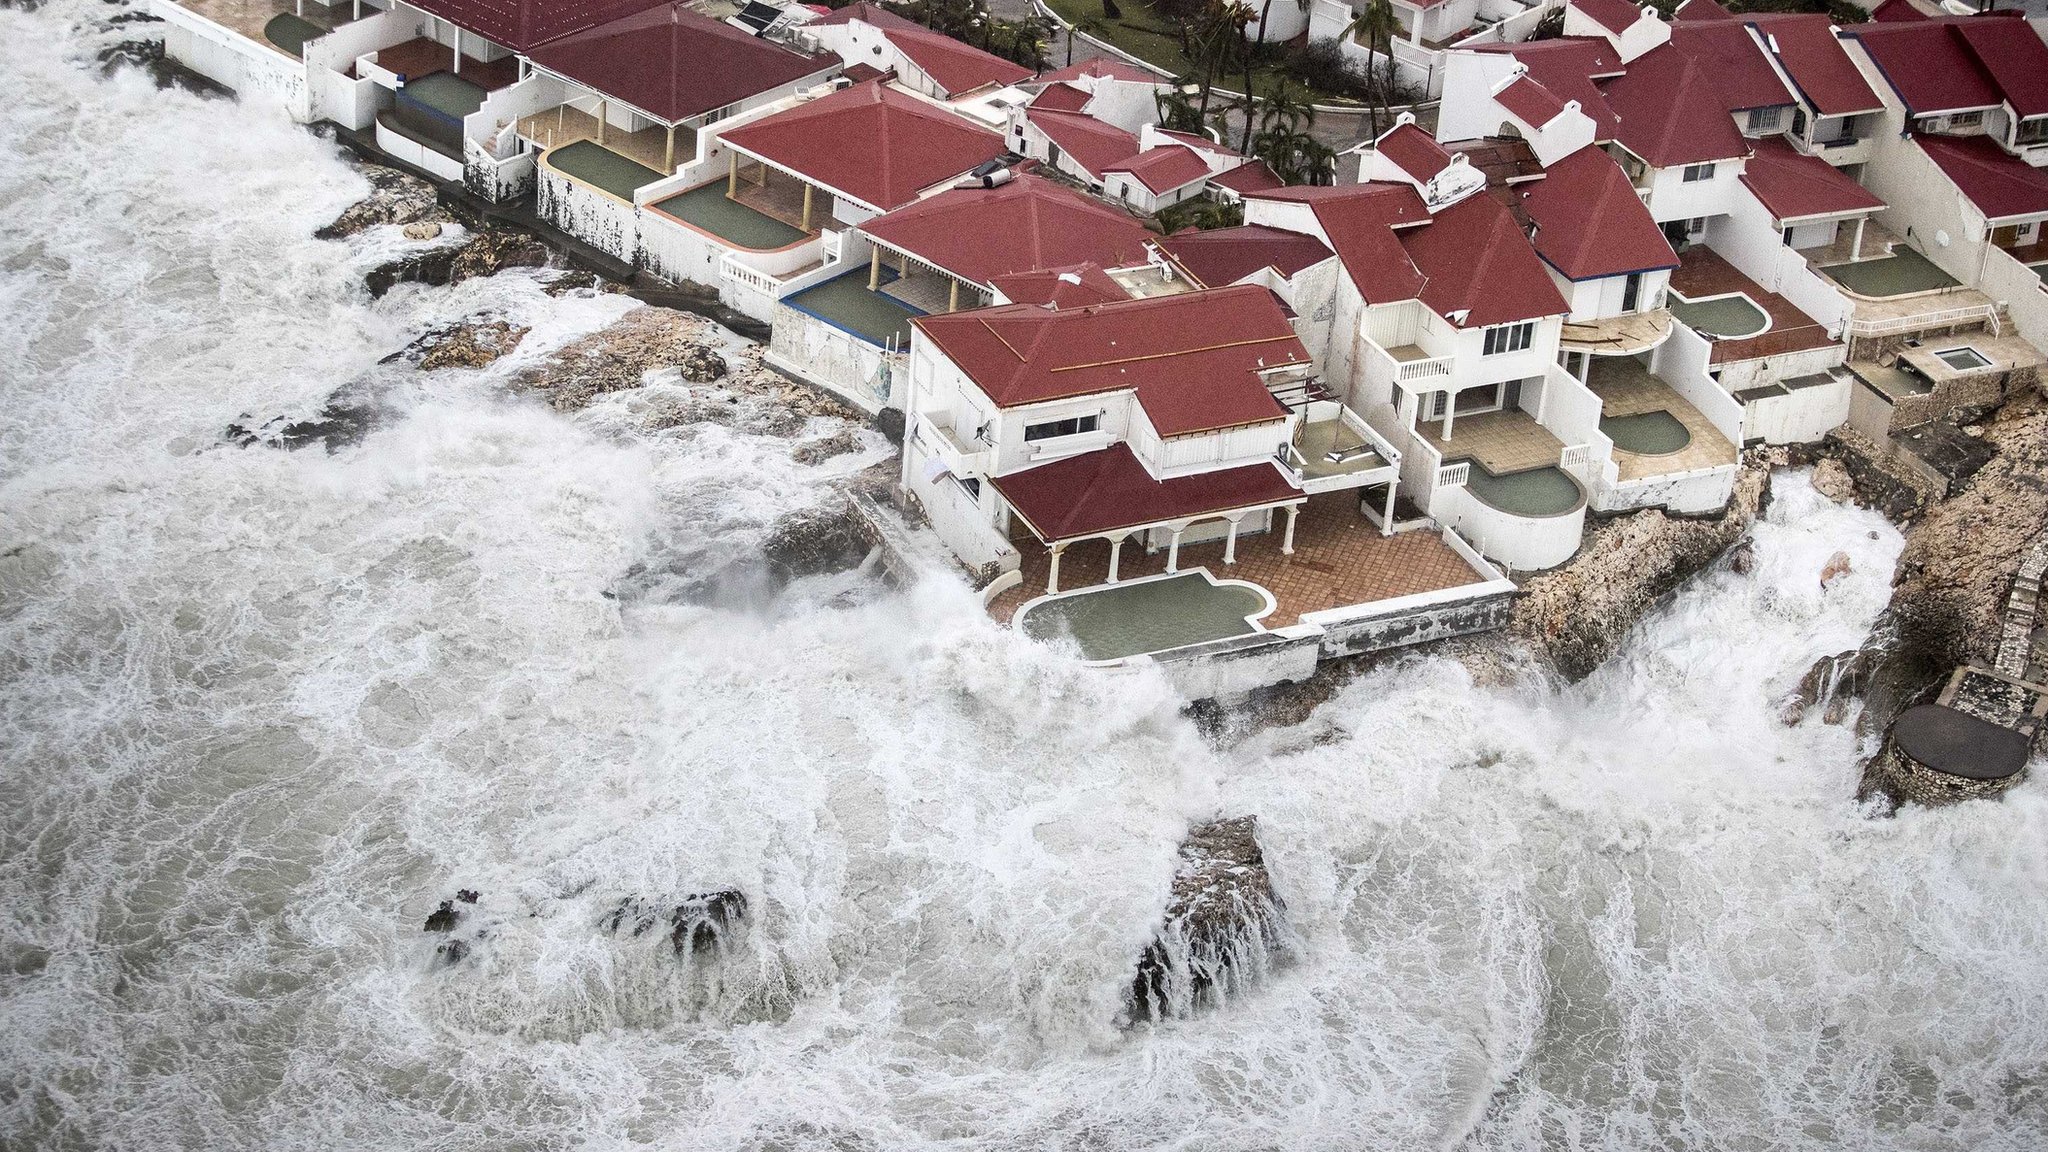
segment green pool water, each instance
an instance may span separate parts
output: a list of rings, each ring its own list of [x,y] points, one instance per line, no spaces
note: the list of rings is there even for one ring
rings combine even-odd
[[[1033,639],[1046,640],[1072,637],[1088,661],[1111,660],[1249,634],[1259,630],[1245,619],[1266,609],[1266,599],[1253,589],[1238,584],[1215,585],[1201,572],[1188,572],[1166,579],[1111,585],[1049,600],[1027,610],[1018,626]]]
[[[736,247],[757,250],[774,250],[799,242],[805,235],[799,229],[730,199],[726,194],[727,182],[718,180],[655,203],[654,207],[720,237]]]
[[[1673,294],[1667,300],[1669,309],[1679,320],[1697,331],[1725,338],[1743,338],[1763,331],[1768,325],[1768,316],[1745,296],[1739,295],[1717,297],[1696,301],[1685,301]]]
[[[1914,294],[1955,286],[1958,282],[1919,253],[1908,248],[1895,248],[1889,257],[1827,266],[1821,270],[1850,291],[1863,296],[1880,298]]]
[[[785,303],[817,316],[872,343],[903,348],[908,346],[911,332],[910,319],[922,313],[884,294],[867,290],[867,271],[856,271],[838,277],[785,298]]]
[[[663,178],[661,174],[591,141],[574,142],[548,153],[547,160],[552,167],[598,187],[614,196],[630,202],[638,188]]]
[[[296,57],[302,56],[305,43],[328,34],[327,30],[292,13],[281,13],[266,23],[264,30],[265,37],[275,46]]]
[[[1668,412],[1657,411],[1635,415],[1601,419],[1599,425],[1601,432],[1609,437],[1617,449],[1640,455],[1656,456],[1677,453],[1690,443],[1691,435],[1682,422]]]
[[[442,71],[407,80],[403,91],[409,100],[459,120],[478,110],[487,95],[485,89],[450,72]]]
[[[1583,503],[1583,494],[1575,481],[1560,469],[1549,466],[1496,476],[1472,460],[1466,486],[1474,496],[1490,506],[1515,515],[1538,517],[1562,515],[1576,510]]]
[[[2032,264],[2028,266],[2044,283],[2044,285],[2048,285],[2048,262]]]

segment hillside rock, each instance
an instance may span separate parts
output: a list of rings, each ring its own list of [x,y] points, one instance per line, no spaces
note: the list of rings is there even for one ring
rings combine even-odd
[[[1641,511],[1590,524],[1580,551],[1563,566],[1525,578],[1507,630],[1508,637],[1526,644],[1569,680],[1581,680],[1604,661],[1639,618],[1664,596],[1710,564],[1744,535],[1768,500],[1771,460],[1759,451],[1746,454],[1729,503],[1719,516],[1696,518],[1673,516],[1659,510]]]
[[[1127,999],[1132,1021],[1183,1016],[1202,1006],[1224,1000],[1262,976],[1290,946],[1283,905],[1276,894],[1256,835],[1256,817],[1241,816],[1195,826],[1182,843],[1164,923],[1140,957]]]
[[[1837,503],[1846,503],[1855,497],[1855,484],[1846,467],[1840,460],[1830,457],[1819,461],[1814,467],[1811,474],[1811,483],[1820,494]]]
[[[807,576],[845,571],[860,565],[877,544],[870,537],[868,525],[847,500],[839,500],[811,509],[790,513],[778,520],[761,546],[761,554],[771,575],[783,584]]]

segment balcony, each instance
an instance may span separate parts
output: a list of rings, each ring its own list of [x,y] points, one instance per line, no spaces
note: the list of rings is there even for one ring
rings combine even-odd
[[[1392,381],[1412,394],[1442,390],[1455,373],[1455,359],[1451,357],[1431,357],[1419,345],[1405,344],[1386,348],[1368,338],[1363,341],[1368,355],[1367,377],[1377,383]]]
[[[938,415],[925,415],[919,421],[918,430],[926,445],[953,475],[963,478],[975,478],[987,474],[993,458],[993,449],[972,440],[954,428],[949,419]]]
[[[1356,413],[1334,401],[1317,401],[1308,406],[1283,461],[1297,485],[1310,494],[1391,483],[1398,477],[1401,454]]]

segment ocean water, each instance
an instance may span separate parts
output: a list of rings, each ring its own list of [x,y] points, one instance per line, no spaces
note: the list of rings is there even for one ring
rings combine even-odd
[[[10,1148],[837,1149],[2036,1149],[2048,1144],[2048,795],[2037,778],[2001,802],[1873,819],[1852,801],[1859,744],[1848,727],[1778,724],[1775,702],[1815,657],[1856,645],[1882,607],[1900,538],[1878,516],[1825,502],[1796,474],[1781,475],[1750,576],[1710,572],[1642,623],[1614,661],[1581,685],[1476,686],[1458,664],[1417,657],[1356,680],[1299,726],[1212,747],[1157,681],[1105,678],[994,626],[949,578],[891,591],[850,576],[739,599],[690,593],[748,556],[775,517],[825,499],[831,477],[881,457],[879,448],[812,468],[790,462],[788,441],[715,425],[645,433],[628,394],[564,417],[505,387],[519,367],[622,313],[618,297],[546,297],[534,272],[368,300],[360,272],[404,243],[387,230],[332,244],[309,236],[364,190],[334,149],[266,108],[201,99],[88,67],[107,4],[54,0],[33,13],[0,8],[0,304],[11,346],[0,362],[0,1144]],[[1121,993],[1166,898],[1176,841],[1190,819],[1253,812],[1301,945],[1299,960],[1220,1009],[1157,1026],[1120,1027]],[[612,907],[724,887],[745,891],[751,915],[720,958],[680,962],[663,937],[600,930]],[[486,308],[535,327],[517,355],[490,370],[426,373],[376,363],[426,328]],[[387,413],[360,443],[333,453],[224,447],[229,422],[313,415],[340,385],[368,388]],[[451,967],[420,922],[459,887],[481,890]],[[1840,549],[1854,570],[1824,591],[1818,571]]]

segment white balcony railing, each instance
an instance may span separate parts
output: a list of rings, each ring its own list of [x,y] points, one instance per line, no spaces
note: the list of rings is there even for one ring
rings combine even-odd
[[[1470,462],[1462,461],[1439,467],[1437,471],[1437,488],[1463,487],[1469,479]]]

